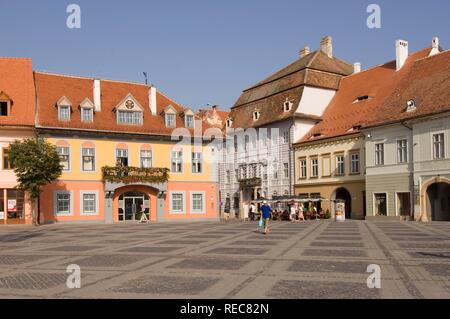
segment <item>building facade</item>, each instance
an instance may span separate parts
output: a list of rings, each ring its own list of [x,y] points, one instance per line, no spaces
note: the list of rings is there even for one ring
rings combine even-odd
[[[260,198],[273,198],[279,196],[294,195],[294,158],[293,143],[298,140],[305,134],[320,120],[323,113],[339,86],[340,79],[354,71],[351,66],[333,56],[331,37],[324,37],[321,42],[321,48],[311,53],[307,47],[301,50],[299,59],[243,92],[233,107],[225,124],[227,140],[223,153],[223,162],[220,166],[220,186],[221,202],[224,203],[222,211],[227,210],[237,217],[243,217],[243,208],[253,200]]]
[[[13,165],[9,158],[8,148],[10,144],[17,140],[35,137],[34,122],[35,107],[34,90],[32,67],[32,61],[29,59],[15,58],[0,58],[0,173],[0,224],[32,224],[32,207],[28,193],[17,189],[17,180],[13,170]]]
[[[201,140],[206,127],[195,115],[191,109],[183,107],[160,92],[154,87],[141,84],[35,72],[37,102],[36,129],[38,135],[45,138],[56,146],[63,168],[63,174],[57,181],[44,188],[41,199],[41,223],[62,222],[102,222],[111,223],[137,220],[144,209],[151,221],[202,220],[216,220],[218,216],[217,199],[218,195],[217,168],[209,158],[208,146]],[[194,137],[200,138],[200,143],[193,144]]]

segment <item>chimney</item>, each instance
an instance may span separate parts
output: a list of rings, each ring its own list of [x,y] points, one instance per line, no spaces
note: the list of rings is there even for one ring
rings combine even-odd
[[[157,107],[156,94],[157,96],[156,88],[153,86],[151,86],[149,90],[149,107],[152,115],[156,115],[157,113]]]
[[[355,63],[354,64],[354,72],[353,72],[354,74],[357,73],[361,72],[361,63],[357,63],[359,62]]]
[[[332,39],[330,36],[326,36],[321,40],[320,47],[321,51],[326,54],[329,58],[331,58],[333,57],[332,50]]]
[[[299,51],[300,58],[302,58],[309,54],[310,54],[310,48],[307,46],[306,46]]]
[[[408,57],[408,41],[402,40],[397,40],[396,43],[396,69],[397,71],[401,69],[406,61],[406,60]]]
[[[432,40],[432,50],[430,52],[429,56],[435,55],[436,54],[440,52],[439,49],[439,39],[438,37],[434,37]]]
[[[94,79],[93,94],[94,104],[95,108],[95,112],[100,112],[101,110],[101,94],[100,79]]]

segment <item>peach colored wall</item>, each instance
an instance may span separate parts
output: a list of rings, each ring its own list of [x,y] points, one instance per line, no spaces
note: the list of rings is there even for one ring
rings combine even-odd
[[[150,198],[150,221],[156,221],[157,219],[156,214],[157,216],[157,191],[149,187],[141,186],[135,186],[131,185],[127,186],[118,189],[114,191],[113,205],[113,219],[115,223],[119,222],[118,217],[119,200],[119,196],[124,193],[131,191],[136,191],[141,192],[147,194]]]
[[[169,182],[165,201],[164,218],[168,220],[185,219],[193,219],[216,218],[218,217],[217,208],[217,183],[182,182]],[[185,193],[185,210],[184,214],[174,214],[170,213],[170,193],[174,191],[180,191]],[[205,214],[191,213],[191,204],[190,193],[194,191],[205,192]]]
[[[103,184],[102,182],[70,181],[59,181],[47,186],[43,189],[41,197],[41,223],[45,223],[59,221],[104,221],[105,217],[104,214],[105,200]],[[73,196],[73,210],[71,216],[56,216],[54,212],[54,191],[71,191]],[[98,215],[88,216],[81,215],[80,199],[80,191],[98,191]]]

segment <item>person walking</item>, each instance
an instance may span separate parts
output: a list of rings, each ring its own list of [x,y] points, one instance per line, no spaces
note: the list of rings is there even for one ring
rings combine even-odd
[[[262,207],[261,205],[262,221],[263,219],[264,234],[267,234],[269,231],[269,221],[272,210],[272,209],[267,203],[267,201],[264,201]]]
[[[296,217],[297,213],[296,214],[297,208],[297,204],[293,203],[292,203],[290,207],[290,213],[289,218],[291,222],[295,222],[296,221]]]
[[[250,208],[250,216],[249,216],[251,221],[254,221],[256,216],[256,206],[253,201],[252,203],[251,201]]]
[[[300,205],[299,208],[299,221],[302,220],[300,221],[305,221],[304,212],[304,210],[303,205]]]

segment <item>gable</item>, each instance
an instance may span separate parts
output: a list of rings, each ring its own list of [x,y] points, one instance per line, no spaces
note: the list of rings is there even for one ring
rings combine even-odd
[[[120,103],[113,109],[117,110],[132,111],[139,112],[143,112],[144,109],[140,104],[133,96],[130,92],[124,99],[120,101]]]

